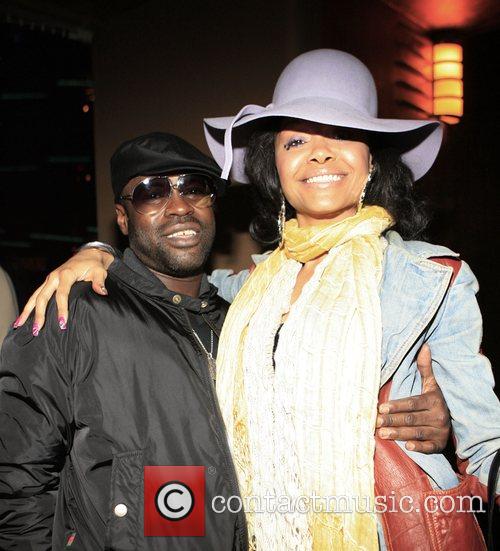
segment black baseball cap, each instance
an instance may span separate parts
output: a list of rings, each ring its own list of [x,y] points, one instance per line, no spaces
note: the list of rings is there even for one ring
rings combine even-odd
[[[112,188],[117,202],[125,185],[133,178],[139,175],[150,175],[174,173],[180,174],[192,172],[197,172],[211,176],[216,187],[217,195],[222,195],[227,187],[227,181],[220,178],[221,170],[214,160],[183,139],[173,134],[160,132],[153,132],[148,134],[131,139],[121,144],[113,154],[110,161]]]

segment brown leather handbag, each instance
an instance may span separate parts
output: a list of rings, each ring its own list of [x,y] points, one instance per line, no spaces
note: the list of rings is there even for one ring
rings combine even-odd
[[[433,489],[425,472],[393,441],[376,438],[374,463],[375,477],[375,496],[388,508],[380,516],[384,532],[386,547],[390,551],[485,551],[486,545],[481,531],[473,512],[461,512],[468,507],[461,505],[463,496],[470,496],[470,485],[467,477],[460,476],[460,482],[458,486],[448,490],[439,490]],[[435,262],[453,267],[453,274],[450,285],[460,270],[461,260],[454,258],[432,258]],[[380,390],[379,403],[388,401],[392,381],[388,381]],[[438,503],[443,503],[443,507],[436,507]]]
[[[461,512],[461,508],[466,508],[467,501],[461,506],[463,496],[470,495],[469,480],[463,476],[458,486],[448,490],[434,490],[426,474],[394,441],[384,440],[376,437],[376,443],[374,460],[375,482],[375,495],[388,505],[389,510],[380,515],[388,551],[485,551],[486,545],[481,531],[473,512]],[[382,387],[379,396],[380,403],[388,400],[391,383],[390,381]],[[444,503],[442,508],[435,506],[439,503]]]

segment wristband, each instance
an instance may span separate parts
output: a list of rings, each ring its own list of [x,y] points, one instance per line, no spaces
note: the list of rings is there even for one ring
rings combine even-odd
[[[79,246],[78,252],[89,249],[97,249],[101,251],[106,252],[110,254],[116,258],[117,254],[114,248],[108,244],[98,241],[94,241],[86,243],[80,247]]]

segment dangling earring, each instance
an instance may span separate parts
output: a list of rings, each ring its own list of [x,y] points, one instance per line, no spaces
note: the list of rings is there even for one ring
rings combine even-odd
[[[280,249],[283,245],[284,237],[284,233],[286,218],[286,206],[284,197],[282,196],[281,208],[277,220],[278,230],[279,244]]]
[[[357,212],[359,212],[363,206],[363,204],[365,197],[367,188],[373,177],[374,171],[375,171],[373,165],[370,165],[370,167],[368,175],[367,180],[363,189],[360,196],[357,209]]]

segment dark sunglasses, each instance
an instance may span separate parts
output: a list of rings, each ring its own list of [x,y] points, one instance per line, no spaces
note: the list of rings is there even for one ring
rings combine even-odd
[[[177,182],[173,183],[171,179],[165,175],[153,176],[146,178],[137,184],[130,195],[123,195],[118,198],[122,200],[129,200],[136,211],[142,214],[155,214],[163,209],[167,204],[172,196],[174,188],[184,200],[192,206],[199,208],[206,208],[214,205],[216,197],[216,190],[214,180],[209,176],[202,174],[192,173],[179,175]]]

